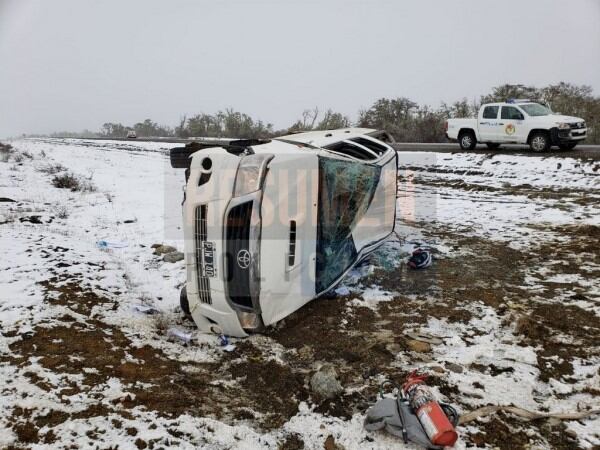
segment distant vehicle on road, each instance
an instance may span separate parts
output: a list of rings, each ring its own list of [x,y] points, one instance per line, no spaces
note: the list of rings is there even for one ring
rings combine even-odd
[[[557,146],[563,150],[570,150],[587,137],[587,129],[584,119],[554,113],[547,107],[529,100],[521,100],[511,99],[506,102],[500,103],[492,103],[481,105],[477,119],[449,119],[446,123],[446,135],[449,140],[457,141],[463,150],[471,150],[479,143],[484,143],[491,149],[496,149],[503,144],[527,144],[534,152],[541,152],[549,150],[551,146]]]
[[[137,137],[137,135],[135,131],[128,131],[127,134],[127,138],[130,139],[136,139]]]

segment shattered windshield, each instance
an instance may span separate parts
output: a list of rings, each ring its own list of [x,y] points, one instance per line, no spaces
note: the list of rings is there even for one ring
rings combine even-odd
[[[344,161],[328,158],[319,158],[319,201],[317,235],[316,292],[319,293],[329,288],[357,258],[357,252],[352,237],[351,232],[356,224],[365,213],[373,197],[379,181],[381,168],[361,163]]]
[[[531,104],[524,104],[518,105],[530,116],[544,116],[552,114],[552,111],[548,108],[539,104],[533,103]]]

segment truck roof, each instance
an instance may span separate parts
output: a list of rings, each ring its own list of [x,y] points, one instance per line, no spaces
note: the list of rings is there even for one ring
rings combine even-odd
[[[275,138],[280,140],[298,142],[312,145],[316,147],[323,147],[343,140],[371,134],[378,131],[374,129],[364,128],[346,128],[342,129],[315,131],[292,134]]]
[[[489,106],[509,106],[520,105],[537,103],[537,102],[529,100],[516,100],[510,101],[500,102],[485,103],[481,105],[482,107]]]

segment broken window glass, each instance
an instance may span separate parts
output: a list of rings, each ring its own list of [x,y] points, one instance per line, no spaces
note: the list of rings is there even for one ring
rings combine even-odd
[[[354,263],[357,257],[357,253],[351,232],[367,210],[372,200],[380,178],[381,168],[363,163],[338,160],[330,158],[320,157],[319,162],[319,200],[317,235],[316,286],[316,292],[320,293],[332,287],[333,283]]]

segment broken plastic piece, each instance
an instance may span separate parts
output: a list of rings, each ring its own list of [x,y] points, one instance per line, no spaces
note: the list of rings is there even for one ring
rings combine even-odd
[[[175,338],[187,344],[191,342],[192,338],[192,334],[190,333],[186,333],[176,328],[170,328],[167,333],[168,338]]]
[[[227,336],[223,334],[222,334],[218,336],[218,342],[220,346],[224,347],[228,345],[229,345],[229,340]]]
[[[102,249],[111,248],[124,248],[128,246],[128,243],[110,242],[105,240],[101,240],[96,243],[97,247]]]
[[[159,310],[153,307],[145,305],[137,304],[138,305],[133,305],[132,308],[135,312],[151,315],[155,314],[159,312]]]

